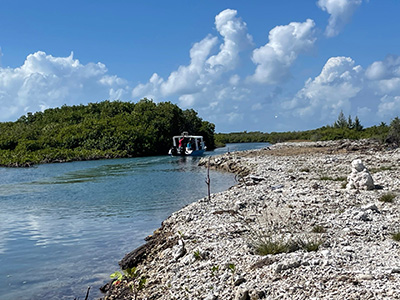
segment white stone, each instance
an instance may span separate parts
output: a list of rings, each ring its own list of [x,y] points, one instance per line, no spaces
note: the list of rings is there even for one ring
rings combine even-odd
[[[357,160],[353,160],[351,164],[352,166],[351,174],[347,177],[348,181],[346,188],[350,190],[351,189],[371,190],[375,188],[374,182],[372,177],[367,168],[365,167],[360,159],[355,159]]]

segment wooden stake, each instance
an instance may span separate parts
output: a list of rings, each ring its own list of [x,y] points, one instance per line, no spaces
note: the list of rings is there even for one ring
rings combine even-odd
[[[86,295],[85,300],[88,300],[90,288],[92,287],[89,286],[87,290],[87,291]]]
[[[210,168],[210,161],[211,157],[209,157],[208,160],[207,174],[206,183],[208,187],[208,201],[212,200],[211,199],[210,190],[210,178],[209,174]]]

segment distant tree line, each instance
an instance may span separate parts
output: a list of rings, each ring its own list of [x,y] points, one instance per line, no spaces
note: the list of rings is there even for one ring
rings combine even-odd
[[[215,135],[215,140],[217,147],[229,143],[263,142],[275,143],[289,141],[322,141],[329,140],[352,139],[352,140],[370,138],[400,146],[400,120],[398,117],[394,118],[389,126],[383,122],[377,126],[372,126],[364,129],[358,117],[356,117],[353,121],[350,115],[347,119],[341,111],[337,120],[331,125],[327,125],[317,129],[302,131],[278,132],[265,133],[257,131],[255,132],[249,132],[219,133]]]
[[[39,163],[107,158],[159,155],[167,154],[172,142],[172,137],[188,130],[190,134],[203,136],[208,149],[215,148],[214,139],[215,125],[207,121],[202,120],[194,109],[182,110],[176,105],[169,102],[156,103],[147,99],[143,99],[136,103],[116,101],[106,101],[75,106],[64,106],[60,108],[48,109],[43,112],[29,113],[21,117],[15,122],[8,122],[0,123],[0,165],[7,166],[22,166]]]
[[[194,109],[182,110],[176,105],[169,102],[155,103],[151,100],[143,99],[136,103],[116,101],[106,101],[75,106],[64,106],[60,108],[48,109],[43,112],[29,113],[21,117],[15,122],[6,122],[0,123],[0,166],[25,166],[38,163],[58,162],[107,158],[165,155],[171,146],[172,137],[186,131],[194,135],[202,135],[208,148],[212,150],[217,146],[221,146],[227,143],[264,142],[274,143],[288,141],[321,141],[328,140],[372,138],[400,146],[400,121],[398,117],[394,118],[389,126],[382,122],[379,126],[363,128],[357,116],[353,121],[350,115],[346,118],[342,111],[334,123],[314,130],[264,133],[259,131],[253,132],[215,133],[215,125],[207,121],[202,120]]]

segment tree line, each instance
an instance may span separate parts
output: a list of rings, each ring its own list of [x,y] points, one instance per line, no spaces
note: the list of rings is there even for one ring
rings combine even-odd
[[[323,141],[330,140],[351,139],[353,140],[371,138],[379,140],[383,143],[385,142],[400,146],[400,121],[399,117],[394,118],[389,125],[388,125],[383,122],[377,126],[372,126],[368,128],[363,127],[358,117],[352,120],[351,116],[345,117],[342,111],[340,113],[337,120],[331,125],[327,125],[317,129],[302,131],[276,132],[265,133],[260,131],[250,132],[219,133],[215,134],[215,141],[217,146],[221,146],[227,143],[263,142],[275,143],[289,141]]]
[[[170,102],[155,103],[151,100],[145,98],[137,102],[106,101],[84,105],[70,106],[63,106],[59,108],[48,109],[42,112],[30,113],[20,117],[16,122],[6,122],[0,123],[0,166],[28,166],[32,164],[81,160],[159,155],[165,155],[171,146],[173,136],[186,131],[194,135],[202,135],[209,150],[227,143],[262,142],[274,143],[288,141],[320,141],[329,140],[373,138],[400,146],[400,119],[396,116],[388,126],[383,121],[380,125],[367,128],[363,127],[358,117],[352,120],[351,116],[345,117],[342,111],[333,125],[327,125],[317,129],[303,131],[275,132],[265,133],[258,131],[253,132],[215,133],[215,125],[207,121],[202,120],[193,109],[183,110]]]
[[[7,166],[26,166],[30,164],[106,158],[146,156],[167,154],[172,142],[172,136],[178,135],[185,130],[194,135],[202,135],[208,148],[211,149],[215,148],[214,139],[215,125],[207,121],[202,120],[193,109],[182,110],[176,105],[169,102],[155,103],[151,100],[143,99],[136,103],[116,101],[106,101],[84,105],[70,106],[63,106],[59,108],[48,109],[42,112],[28,113],[20,118],[15,122],[6,122],[0,123],[0,165]]]

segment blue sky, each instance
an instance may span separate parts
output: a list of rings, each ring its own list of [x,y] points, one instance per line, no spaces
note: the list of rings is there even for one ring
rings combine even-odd
[[[313,1],[275,0],[226,1],[222,0],[187,1],[36,1],[2,0],[0,13],[0,121],[14,121],[24,114],[64,105],[84,104],[109,99],[135,102],[145,97],[158,101],[171,101],[184,109],[194,108],[203,119],[214,122],[217,132],[250,131],[256,130],[266,132],[311,129],[334,123],[341,110],[347,115],[358,116],[364,127],[387,122],[400,114],[400,24],[397,20],[400,9],[400,0],[317,0]]]

